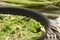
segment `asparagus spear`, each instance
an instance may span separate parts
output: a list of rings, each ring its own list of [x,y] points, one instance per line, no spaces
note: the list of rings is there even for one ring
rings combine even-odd
[[[23,5],[19,4],[21,5],[17,4],[14,4],[10,3],[0,2],[0,5],[3,6],[21,6],[25,7],[27,5]]]
[[[55,19],[59,16],[56,14],[43,14],[46,16],[51,19]]]
[[[50,0],[52,1],[48,1],[46,0],[42,2],[37,0],[38,1],[34,0],[1,0],[4,2],[16,4],[23,5],[27,5],[25,6],[30,7],[34,6],[32,7],[37,6],[42,6],[51,5],[49,4],[55,5],[56,3],[57,2]]]
[[[37,6],[43,4],[41,5],[46,5],[54,3],[49,1],[40,2],[39,0],[39,2],[27,0],[28,1],[24,0],[2,0],[5,2],[18,4],[31,5],[29,6],[33,5],[31,6]]]

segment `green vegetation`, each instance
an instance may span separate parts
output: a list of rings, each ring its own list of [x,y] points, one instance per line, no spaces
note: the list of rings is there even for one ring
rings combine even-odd
[[[13,40],[33,40],[42,35],[45,31],[45,30],[41,24],[42,23],[38,22],[32,18],[24,16],[13,15],[9,14],[0,14],[0,40],[12,40],[13,37]]]

